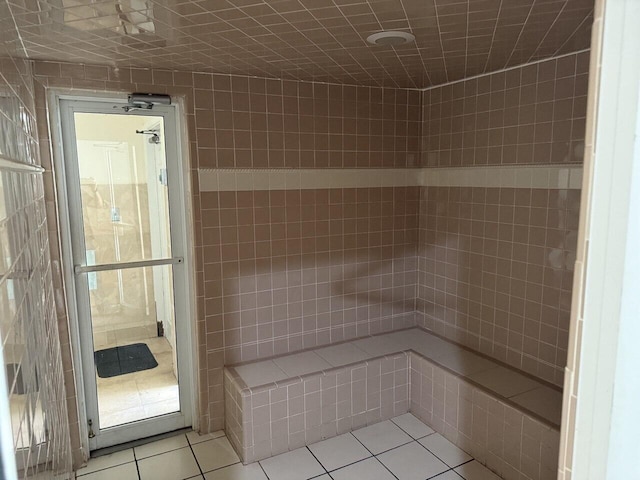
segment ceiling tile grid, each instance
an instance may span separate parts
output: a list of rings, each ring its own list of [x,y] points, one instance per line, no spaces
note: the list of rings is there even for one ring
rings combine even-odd
[[[1,36],[5,50],[15,44],[23,45],[29,58],[112,65],[123,67],[162,68],[336,83],[403,88],[424,88],[589,47],[593,0],[244,0],[2,0],[17,27],[18,34]],[[367,44],[366,36],[384,30],[396,30],[414,33],[416,42],[393,47]]]

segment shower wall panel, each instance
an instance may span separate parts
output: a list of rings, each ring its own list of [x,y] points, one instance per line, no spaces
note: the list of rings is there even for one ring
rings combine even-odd
[[[71,453],[69,420],[66,398],[68,394],[60,338],[64,338],[66,329],[59,330],[52,279],[53,267],[50,261],[47,230],[45,196],[36,129],[34,89],[30,62],[6,56],[0,58],[0,181],[0,335],[2,341],[2,358],[8,385],[13,443],[20,478],[63,478],[71,473]]]

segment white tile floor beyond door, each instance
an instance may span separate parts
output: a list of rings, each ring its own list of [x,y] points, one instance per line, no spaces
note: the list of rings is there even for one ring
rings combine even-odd
[[[500,480],[497,476],[409,413],[401,416],[246,466],[242,465],[222,431],[201,436],[193,432],[172,437],[109,455],[90,460],[89,465],[77,472],[77,480],[183,480],[187,479],[214,480],[391,480]]]
[[[163,337],[155,337],[122,343],[125,345],[131,343],[146,343],[159,365],[154,368],[108,378],[97,377],[99,413],[101,429],[122,424],[175,412],[180,410],[178,382],[174,373],[174,365],[172,349],[167,339]],[[100,348],[109,348],[121,345],[113,344]]]

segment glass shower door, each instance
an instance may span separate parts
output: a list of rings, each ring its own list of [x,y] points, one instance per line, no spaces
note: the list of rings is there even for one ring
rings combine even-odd
[[[167,152],[176,147],[169,144],[174,140],[166,128],[167,114],[114,111],[112,105],[76,101],[61,104],[67,114],[63,118],[67,185],[74,263],[78,319],[81,330],[89,436],[96,448],[174,429],[186,426],[190,420],[184,387],[181,382],[179,304],[185,305],[173,288],[184,274],[183,254],[173,241],[174,217],[182,215],[172,207],[173,183]]]

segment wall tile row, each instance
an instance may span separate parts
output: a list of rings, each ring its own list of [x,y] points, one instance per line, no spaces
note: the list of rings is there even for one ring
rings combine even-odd
[[[421,165],[433,167],[509,164],[538,164],[581,163],[583,158],[589,59],[589,51],[570,55],[425,90],[422,99],[423,115]]]
[[[357,169],[200,169],[198,173],[200,191],[286,190],[298,190],[340,188],[435,186],[438,186],[572,189],[580,189],[582,181],[582,166],[559,167],[555,166],[524,166],[462,167],[449,168]]]
[[[277,168],[301,168],[405,167],[418,164],[419,158],[421,119],[420,91],[348,86],[219,75],[194,75],[194,106],[201,161],[200,167]]]

